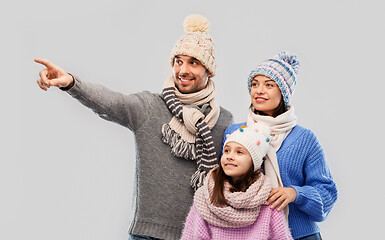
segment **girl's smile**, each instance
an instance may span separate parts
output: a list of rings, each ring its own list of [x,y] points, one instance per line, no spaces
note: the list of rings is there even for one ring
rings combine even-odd
[[[223,154],[221,158],[221,165],[225,174],[231,177],[235,181],[236,181],[245,174],[249,171],[253,164],[251,156],[247,149],[242,145],[236,142],[228,142],[224,147]]]

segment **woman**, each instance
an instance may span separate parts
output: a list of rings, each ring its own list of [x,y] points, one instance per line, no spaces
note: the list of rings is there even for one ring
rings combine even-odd
[[[272,134],[271,143],[272,147],[269,151],[263,166],[265,173],[272,182],[273,188],[267,202],[273,210],[276,206],[278,211],[284,210],[288,214],[289,228],[294,239],[309,240],[321,239],[320,230],[316,222],[325,220],[337,199],[337,189],[332,177],[322,148],[313,132],[297,125],[294,109],[290,104],[296,81],[296,76],[299,66],[299,62],[296,56],[287,52],[281,52],[276,56],[261,63],[249,74],[248,85],[251,98],[251,106],[246,123],[235,124],[227,128],[224,135],[230,134],[241,126],[245,124],[249,127],[257,123],[263,123],[269,126]]]

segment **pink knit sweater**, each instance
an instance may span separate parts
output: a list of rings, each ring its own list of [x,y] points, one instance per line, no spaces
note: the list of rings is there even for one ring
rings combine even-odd
[[[214,185],[214,181],[212,177],[212,171],[210,171],[206,177],[204,185],[195,192],[194,199],[194,203],[187,217],[181,240],[195,240],[212,239],[225,240],[229,239],[256,240],[272,239],[279,240],[283,240],[292,239],[283,211],[271,210],[269,206],[265,205],[271,189],[271,184],[268,178],[261,174],[259,178],[244,192],[230,192],[231,185],[226,181],[224,188],[224,196],[228,202],[228,206],[214,206],[211,202],[210,197],[213,191]]]
[[[261,207],[257,220],[251,225],[240,228],[221,228],[207,223],[201,216],[194,205],[193,205],[186,220],[186,221],[181,240],[201,240],[212,239],[225,240],[229,239],[234,240],[262,240],[266,239],[279,240],[285,240],[292,239],[287,224],[284,219],[283,211],[272,210],[267,206],[265,205]]]

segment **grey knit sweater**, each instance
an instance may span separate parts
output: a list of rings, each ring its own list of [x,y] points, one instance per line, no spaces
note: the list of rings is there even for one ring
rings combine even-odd
[[[135,182],[134,213],[129,233],[133,234],[149,236],[162,239],[179,239],[182,231],[184,222],[193,200],[193,191],[189,185],[190,179],[197,167],[195,162],[172,156],[170,146],[162,142],[162,135],[161,131],[162,125],[169,122],[172,117],[160,94],[155,94],[148,92],[126,95],[112,91],[100,85],[87,83],[75,78],[75,85],[66,92],[91,109],[104,119],[115,122],[132,130],[135,136],[137,153],[136,160]],[[217,155],[220,156],[224,130],[233,123],[231,112],[221,108],[219,118],[212,132]]]

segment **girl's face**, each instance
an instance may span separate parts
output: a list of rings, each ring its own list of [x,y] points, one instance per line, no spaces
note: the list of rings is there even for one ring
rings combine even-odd
[[[236,183],[241,177],[247,173],[252,166],[252,160],[251,156],[247,150],[244,146],[236,142],[228,142],[224,147],[223,154],[221,158],[221,165],[226,175],[231,177]]]
[[[251,92],[250,92],[252,104],[256,110],[263,112],[271,117],[273,115],[274,109],[276,109],[280,103],[281,99],[281,92],[277,84],[270,78],[263,75],[258,75],[253,78],[251,85]]]

